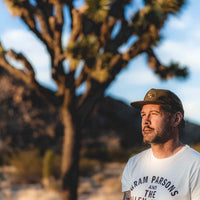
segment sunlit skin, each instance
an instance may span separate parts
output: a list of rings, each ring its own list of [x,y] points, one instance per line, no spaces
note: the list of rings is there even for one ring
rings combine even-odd
[[[166,111],[162,109],[161,105],[149,104],[143,106],[141,111],[142,123],[142,129],[143,139],[144,143],[148,143],[151,145],[154,156],[158,157],[159,158],[164,158],[172,155],[178,151],[183,146],[179,140],[179,138],[178,133],[179,135],[178,125],[180,122],[182,118],[182,114],[179,112],[173,114]]]
[[[169,139],[170,139],[171,135],[171,117],[170,113],[167,112],[162,109],[160,105],[148,104],[150,105],[144,105],[141,112],[142,122],[142,129],[143,139],[144,143],[162,143]]]

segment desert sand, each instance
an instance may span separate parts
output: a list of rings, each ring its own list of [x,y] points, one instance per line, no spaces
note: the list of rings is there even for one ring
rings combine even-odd
[[[105,165],[103,170],[95,174],[90,177],[80,177],[78,192],[79,196],[78,195],[78,200],[111,200],[122,199],[121,186],[121,175],[125,164],[119,163],[109,163]],[[9,180],[4,179],[6,178],[1,177],[0,188],[0,200],[61,200],[61,196],[59,192],[52,189],[45,190],[41,184],[26,185],[22,185],[14,186],[9,184]]]

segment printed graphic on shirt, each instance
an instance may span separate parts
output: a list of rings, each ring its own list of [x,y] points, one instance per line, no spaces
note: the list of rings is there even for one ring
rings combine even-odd
[[[133,181],[133,184],[132,184],[130,189],[131,193],[131,200],[154,200],[159,199],[162,197],[158,194],[162,189],[162,193],[164,192],[170,198],[174,197],[179,194],[179,192],[175,185],[174,186],[173,182],[164,177],[156,176],[143,176],[145,177],[138,178],[138,179]]]

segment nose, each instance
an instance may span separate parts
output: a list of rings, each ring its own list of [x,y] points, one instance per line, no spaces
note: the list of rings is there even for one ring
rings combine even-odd
[[[142,119],[142,123],[145,125],[149,125],[151,123],[150,118],[150,117],[151,116],[147,115]]]

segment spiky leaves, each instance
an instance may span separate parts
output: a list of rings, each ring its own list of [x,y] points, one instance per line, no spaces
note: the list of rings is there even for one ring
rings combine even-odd
[[[87,61],[88,60],[95,58],[96,54],[97,55],[99,48],[99,43],[97,37],[93,35],[88,35],[84,37],[83,37],[77,41],[70,41],[68,45],[66,50],[68,55],[69,55],[70,67],[71,70],[75,70],[76,69],[78,65],[80,60],[83,59]]]
[[[164,66],[159,68],[156,70],[155,71],[156,75],[157,73],[161,79],[164,80],[171,78],[173,78],[175,76],[181,78],[186,78],[188,74],[188,70],[187,67],[183,66],[180,66],[178,63],[172,62],[167,66]]]
[[[4,3],[5,1],[7,7],[8,7],[10,11],[13,16],[20,16],[22,12],[22,9],[24,5],[26,2],[26,0],[4,0]]]
[[[149,66],[153,69],[155,73],[159,75],[161,79],[166,80],[164,79],[173,78],[174,76],[178,77],[181,77],[186,78],[188,74],[188,72],[187,67],[183,66],[180,66],[178,63],[172,62],[167,66],[162,64],[157,57],[153,49],[149,48],[146,53],[147,53],[148,57],[148,62]]]
[[[174,13],[178,12],[185,2],[185,0],[145,0],[145,4],[148,5],[155,5],[159,7],[163,12],[167,13],[171,13],[176,14]]]
[[[170,74],[170,72],[172,76],[171,77],[177,76],[175,77],[181,77],[186,78],[188,74],[188,68],[186,66],[180,67],[180,66],[179,64],[175,62],[171,62],[169,66],[168,67],[167,69],[166,67],[167,74]]]
[[[175,14],[176,12],[180,10],[181,6],[184,4],[184,0],[154,0],[154,3],[158,5],[162,10],[163,12],[167,13],[171,13]]]
[[[103,54],[99,54],[96,60],[95,64],[92,69],[90,75],[92,78],[101,83],[102,83],[108,80],[110,76],[110,69],[111,71],[109,64],[110,61],[113,55],[111,54],[113,53],[101,53]]]
[[[67,47],[67,53],[72,57],[78,59],[87,59],[93,57],[95,57],[97,53],[99,48],[98,41],[97,37],[93,35],[88,35],[84,37],[83,37],[80,39],[74,42],[75,41],[70,41]]]
[[[83,59],[87,65],[88,67],[86,71],[88,76],[100,83],[105,82],[110,76],[110,70],[109,63],[112,57],[112,53],[100,53],[99,50],[99,43],[97,37],[93,35],[87,35],[80,40],[76,42],[71,42],[69,43],[67,48],[67,52],[69,56],[70,63],[70,67],[71,71],[76,69],[78,65],[80,60]]]
[[[108,15],[109,10],[110,8],[111,0],[86,0],[87,9],[87,13],[86,11],[88,18],[89,18],[94,21],[97,22],[103,22],[106,18]]]
[[[175,14],[176,13],[180,10],[181,6],[184,4],[184,0],[145,0],[145,7],[137,12],[132,18],[132,20],[133,26],[137,35],[139,36],[150,33],[152,32],[152,28],[156,29],[158,31],[162,28],[166,19],[168,14],[171,13]],[[157,39],[159,40],[159,36]]]
[[[137,35],[141,36],[142,35],[145,33],[149,33],[150,30],[153,25],[156,29],[160,29],[162,26],[165,19],[165,15],[163,13],[157,6],[153,6],[147,5],[144,9],[139,11],[136,15],[133,16],[132,21],[134,29]]]

